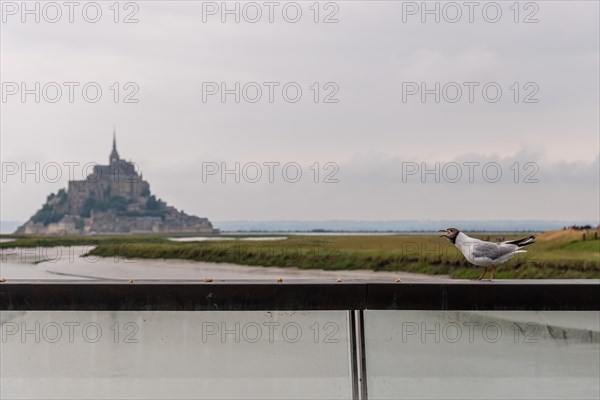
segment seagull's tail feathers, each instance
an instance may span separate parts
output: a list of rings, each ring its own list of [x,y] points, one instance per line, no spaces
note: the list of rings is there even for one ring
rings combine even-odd
[[[507,253],[495,260],[497,264],[503,263],[516,256],[521,253],[526,253],[527,251],[528,250],[521,249],[517,249]]]
[[[519,250],[523,247],[534,243],[535,236],[529,236],[529,237],[516,240],[512,241],[504,242],[507,244],[512,244],[518,246]]]

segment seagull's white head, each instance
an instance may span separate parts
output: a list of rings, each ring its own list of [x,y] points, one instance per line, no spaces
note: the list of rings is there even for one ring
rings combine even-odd
[[[457,235],[461,232],[456,228],[448,228],[444,230],[440,230],[439,232],[443,232],[444,233],[440,235],[440,237],[444,237],[454,243],[456,239]]]

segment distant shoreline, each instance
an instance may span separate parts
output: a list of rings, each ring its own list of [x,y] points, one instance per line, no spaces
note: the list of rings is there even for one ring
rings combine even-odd
[[[39,235],[8,233],[0,233],[0,239],[39,238],[89,238],[111,236],[126,238],[127,237],[142,237],[175,238],[204,237],[208,238],[258,236],[312,236],[316,237],[323,236],[390,236],[413,235],[436,235],[438,231],[337,231],[333,230],[313,231],[303,231],[299,230],[289,231],[243,231],[223,231],[217,234],[195,233],[186,232],[178,233],[105,233],[81,235]],[[469,233],[485,235],[500,235],[539,234],[545,232],[538,230],[512,230],[508,231],[494,230],[463,230],[464,232]]]
[[[600,222],[592,218],[588,220],[480,220],[476,221],[462,220],[326,220],[309,220],[303,221],[295,220],[219,221],[213,221],[213,226],[220,229],[223,234],[257,234],[264,233],[275,234],[279,233],[284,234],[323,233],[384,234],[399,234],[432,233],[448,227],[456,227],[466,232],[499,233],[524,232],[542,232],[552,230],[559,230],[566,226],[579,225],[586,225],[597,226]],[[12,234],[23,222],[11,220],[0,221],[0,235]]]

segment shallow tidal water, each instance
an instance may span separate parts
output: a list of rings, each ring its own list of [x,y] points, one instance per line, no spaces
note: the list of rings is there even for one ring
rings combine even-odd
[[[253,279],[318,279],[322,280],[351,279],[381,279],[393,281],[398,277],[407,282],[450,280],[448,276],[442,275],[432,276],[401,272],[386,272],[367,270],[330,271],[320,270],[306,270],[295,268],[289,268],[250,266],[222,263],[202,262],[183,260],[168,260],[126,259],[118,257],[107,257],[85,256],[94,246],[75,246],[71,247],[4,249],[0,250],[0,276],[6,279],[92,279],[96,280],[127,279],[180,279],[201,280],[205,278],[238,280]]]

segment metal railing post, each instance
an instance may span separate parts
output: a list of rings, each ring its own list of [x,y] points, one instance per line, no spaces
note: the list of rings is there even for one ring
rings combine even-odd
[[[356,341],[356,354],[358,377],[358,395],[359,400],[368,400],[367,381],[367,374],[366,357],[365,342],[364,319],[364,314],[363,310],[355,310],[355,319]]]
[[[348,310],[348,332],[349,342],[350,372],[352,388],[352,400],[368,400],[367,390],[366,359],[364,335],[364,323],[362,310]]]
[[[351,386],[352,400],[359,400],[359,379],[357,358],[357,345],[355,323],[355,310],[347,310],[348,329],[349,361]]]

